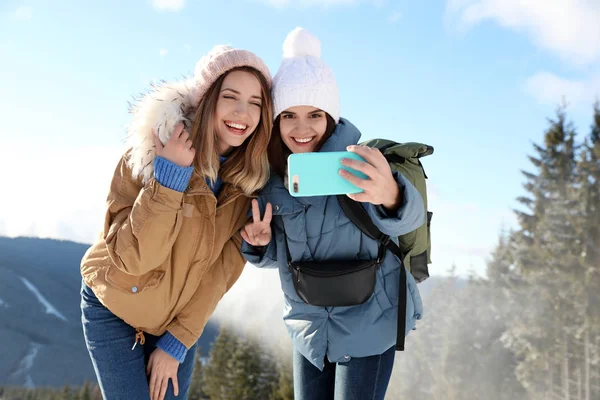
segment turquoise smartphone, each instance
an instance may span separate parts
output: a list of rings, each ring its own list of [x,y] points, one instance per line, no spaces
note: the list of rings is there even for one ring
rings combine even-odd
[[[346,167],[341,164],[341,159],[346,158],[362,161],[364,161],[363,157],[351,152],[312,152],[308,153],[303,153],[291,154],[288,158],[289,191],[292,196],[297,197],[319,196],[332,195],[361,193],[363,190],[348,181],[339,174],[340,169],[345,169],[362,179],[369,179],[366,175],[351,168]]]

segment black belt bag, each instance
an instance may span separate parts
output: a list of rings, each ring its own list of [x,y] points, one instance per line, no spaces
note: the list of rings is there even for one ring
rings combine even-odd
[[[312,305],[325,307],[344,306],[354,306],[366,302],[373,294],[376,282],[376,273],[385,255],[385,247],[381,244],[377,260],[360,260],[317,262],[291,262],[291,257],[288,249],[288,265],[293,277],[293,283],[298,296],[305,302]]]
[[[313,262],[297,263],[293,262],[286,242],[286,248],[289,268],[293,276],[294,287],[299,297],[308,304],[319,306],[350,306],[365,303],[372,295],[375,287],[377,270],[382,262],[388,249],[400,259],[400,272],[396,345],[396,351],[403,351],[405,342],[405,324],[407,300],[407,282],[406,269],[401,262],[404,258],[402,251],[387,235],[383,234],[371,220],[369,215],[359,202],[339,200],[343,211],[365,235],[379,242],[379,253],[376,261],[348,261],[321,263]]]
[[[375,261],[355,261],[328,263],[307,262],[303,263],[289,263],[289,268],[293,276],[294,287],[299,297],[305,302],[312,305],[325,307],[358,305],[367,301],[373,294],[376,281],[376,272],[381,262]]]

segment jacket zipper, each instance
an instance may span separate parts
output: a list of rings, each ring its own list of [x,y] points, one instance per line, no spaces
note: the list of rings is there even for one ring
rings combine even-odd
[[[334,271],[334,272],[314,270],[313,269],[303,268],[298,265],[290,265],[297,273],[297,277],[296,281],[300,283],[300,275],[302,272],[306,274],[315,276],[320,277],[333,277],[347,274],[349,271]],[[359,268],[352,271],[353,272],[361,271],[365,269],[369,268],[375,265],[380,264],[376,260],[370,262]]]

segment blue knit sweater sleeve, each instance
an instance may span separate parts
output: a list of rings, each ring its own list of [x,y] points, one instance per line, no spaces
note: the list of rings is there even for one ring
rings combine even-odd
[[[182,167],[162,157],[158,156],[154,158],[154,177],[161,185],[173,190],[180,192],[184,192],[188,185],[194,168],[193,165],[188,167]]]
[[[174,358],[180,363],[184,361],[187,354],[187,349],[183,343],[182,343],[169,332],[168,331],[159,338],[156,344],[157,348],[162,350]]]

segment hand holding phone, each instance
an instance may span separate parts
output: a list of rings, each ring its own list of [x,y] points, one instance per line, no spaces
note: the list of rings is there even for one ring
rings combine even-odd
[[[368,178],[362,179],[344,170],[341,171],[341,175],[350,182],[363,190],[361,193],[353,194],[348,194],[348,197],[359,202],[370,203],[374,205],[381,205],[389,211],[394,211],[398,209],[402,203],[403,199],[403,195],[399,185],[392,173],[390,165],[383,154],[378,149],[365,146],[355,145],[348,147],[348,150],[363,158],[366,162],[359,162],[351,159],[342,161],[344,166],[358,170]]]
[[[344,169],[360,179],[368,179],[368,176],[355,169],[343,165],[341,160],[346,158],[356,161],[364,161],[364,158],[355,153],[346,151],[347,152],[316,152],[291,154],[288,158],[288,168],[289,190],[290,194],[296,197],[319,196],[362,193],[362,189],[340,175],[340,170]]]

